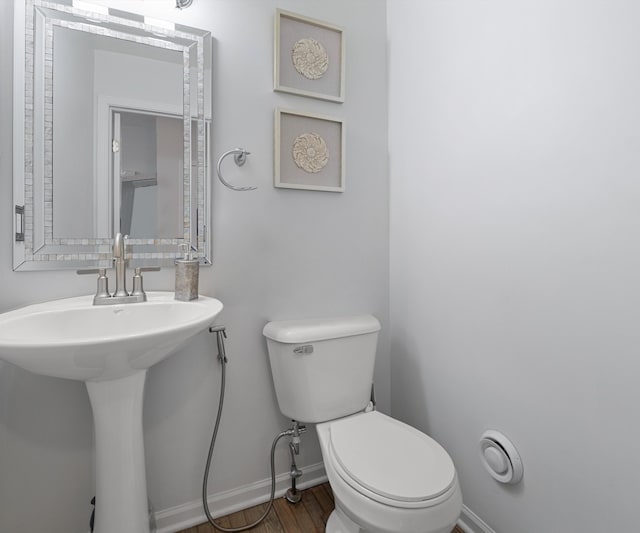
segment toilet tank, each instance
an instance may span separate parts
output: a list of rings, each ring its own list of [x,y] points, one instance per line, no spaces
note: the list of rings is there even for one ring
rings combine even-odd
[[[273,379],[280,411],[286,416],[297,421],[316,423],[335,419],[363,410],[369,402],[373,377],[378,333],[381,327],[379,322],[373,315],[360,315],[348,317],[306,320],[294,320],[269,322],[262,331],[266,337]]]

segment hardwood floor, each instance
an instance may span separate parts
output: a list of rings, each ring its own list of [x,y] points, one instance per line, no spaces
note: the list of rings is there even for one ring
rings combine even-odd
[[[267,516],[263,522],[249,531],[257,533],[324,533],[326,522],[334,507],[333,496],[329,484],[325,483],[305,490],[301,502],[295,505],[290,504],[283,498],[276,499],[272,510]],[[259,518],[266,508],[267,504],[263,504],[216,519],[219,524],[224,527],[239,527],[252,522]],[[182,533],[216,533],[220,530],[206,523],[178,532]],[[456,527],[451,533],[464,533],[460,528]]]

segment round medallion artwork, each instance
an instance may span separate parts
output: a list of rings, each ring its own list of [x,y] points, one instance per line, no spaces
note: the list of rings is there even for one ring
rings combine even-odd
[[[318,173],[325,167],[329,159],[329,152],[325,141],[320,135],[313,133],[304,133],[297,137],[293,144],[293,159],[297,166],[308,173]]]
[[[292,58],[293,64],[298,73],[310,80],[316,80],[320,78],[324,75],[328,68],[329,57],[323,45],[315,39],[309,38],[304,38],[299,40],[293,45],[292,54]]]

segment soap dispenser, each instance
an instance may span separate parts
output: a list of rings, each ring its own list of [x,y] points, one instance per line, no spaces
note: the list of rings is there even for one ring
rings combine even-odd
[[[175,260],[175,299],[181,301],[190,301],[198,298],[199,261],[197,258],[193,257],[190,244],[183,244],[184,254],[184,258]]]

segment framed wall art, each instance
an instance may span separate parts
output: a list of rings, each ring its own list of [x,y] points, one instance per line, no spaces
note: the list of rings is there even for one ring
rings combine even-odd
[[[343,120],[328,116],[281,109],[275,110],[274,174],[274,186],[279,188],[302,189],[335,192],[345,192],[345,129]]]
[[[345,71],[345,51],[343,30],[337,26],[278,9],[275,19],[274,66],[274,90],[315,98],[344,103]]]

